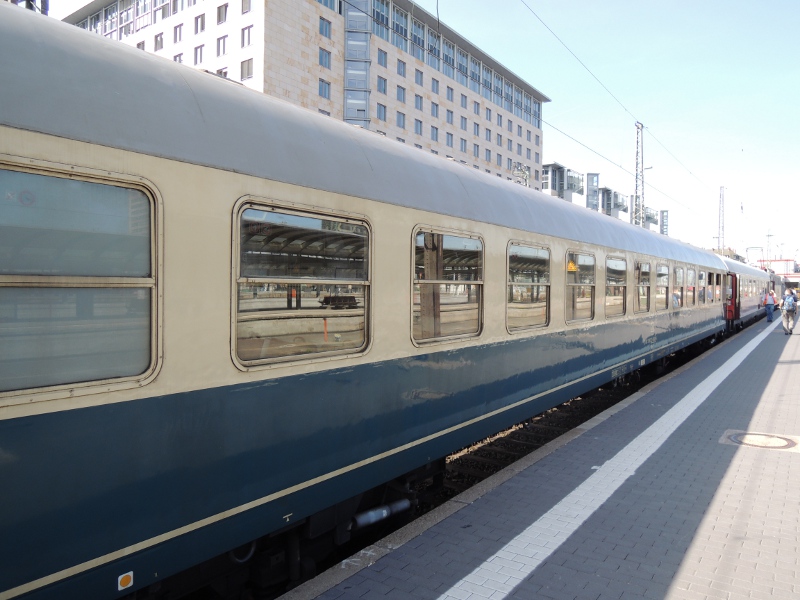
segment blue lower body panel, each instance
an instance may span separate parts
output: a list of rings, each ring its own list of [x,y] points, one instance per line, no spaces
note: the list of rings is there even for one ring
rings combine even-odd
[[[659,312],[636,321],[593,322],[587,328],[334,370],[10,420],[0,421],[0,593],[68,569],[49,586],[33,585],[32,597],[115,598],[118,576],[133,570],[135,589],[295,522],[324,508],[394,478],[725,328],[723,320],[710,310]]]

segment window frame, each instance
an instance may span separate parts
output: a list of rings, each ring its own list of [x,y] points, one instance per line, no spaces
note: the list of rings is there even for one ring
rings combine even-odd
[[[97,288],[104,282],[110,284],[106,289],[121,289],[133,287],[146,287],[151,290],[150,305],[150,330],[149,334],[150,354],[149,366],[141,374],[25,388],[18,390],[0,391],[0,407],[8,407],[21,404],[29,405],[33,402],[56,400],[81,397],[98,393],[98,388],[105,392],[140,388],[152,382],[158,376],[163,364],[163,291],[162,287],[163,259],[163,200],[157,187],[149,180],[144,177],[82,167],[60,168],[50,163],[36,159],[27,159],[24,165],[0,159],[0,169],[72,181],[78,181],[120,187],[141,192],[150,204],[150,277],[133,277],[42,275],[0,275],[0,287],[30,287],[57,289],[74,288]]]
[[[412,230],[410,241],[411,274],[410,299],[410,328],[409,333],[412,344],[417,347],[425,347],[437,344],[443,344],[466,339],[479,338],[484,331],[485,317],[485,295],[486,243],[483,236],[474,232],[437,227],[418,223]],[[421,280],[416,278],[416,238],[421,233],[428,233],[474,240],[481,244],[481,279],[475,281],[469,280],[469,285],[479,286],[478,313],[477,331],[463,334],[443,335],[428,338],[416,339],[414,335],[414,304],[415,285],[453,285],[453,280]]]
[[[306,206],[295,203],[283,202],[273,198],[250,196],[244,196],[237,201],[233,209],[231,227],[232,242],[231,287],[231,334],[230,351],[232,360],[237,369],[246,372],[254,370],[277,368],[300,363],[304,364],[325,362],[336,359],[344,359],[364,355],[371,349],[373,328],[372,319],[372,287],[374,256],[374,231],[370,221],[366,215],[339,210]],[[366,253],[367,267],[366,279],[355,284],[352,280],[337,280],[364,287],[364,344],[356,349],[349,348],[341,350],[304,354],[298,354],[247,361],[241,360],[238,355],[238,290],[240,284],[249,282],[262,283],[266,280],[273,282],[277,280],[290,281],[294,284],[312,285],[316,282],[325,281],[335,281],[319,278],[241,277],[241,220],[248,209],[354,224],[366,228],[368,249]]]
[[[595,306],[596,302],[597,274],[597,257],[595,253],[587,251],[574,249],[568,249],[565,256],[564,270],[565,278],[564,311],[565,323],[569,324],[574,323],[583,323],[595,320],[596,314]],[[587,318],[567,318],[571,313],[567,309],[571,295],[568,290],[579,287],[591,287],[591,315]],[[576,255],[591,257],[593,260],[593,280],[591,284],[573,283],[569,283],[569,271],[570,255]]]
[[[655,275],[654,282],[655,292],[653,300],[656,312],[663,312],[669,310],[671,306],[670,297],[670,268],[669,264],[656,262]],[[659,291],[663,289],[663,305],[659,305]],[[666,276],[666,285],[660,285],[659,278]]]
[[[613,255],[606,255],[605,260],[605,270],[606,280],[604,304],[604,311],[606,319],[610,319],[624,317],[627,313],[627,290],[630,276],[628,269],[628,261],[626,257]],[[624,265],[624,284],[613,284],[609,280],[609,261],[621,261]],[[622,288],[622,310],[618,313],[609,313],[609,288]]]
[[[527,241],[514,239],[508,242],[506,253],[506,331],[512,335],[529,332],[535,330],[547,328],[551,322],[551,300],[553,256],[552,249],[548,246]],[[509,300],[510,291],[514,286],[531,288],[538,287],[545,287],[545,322],[527,326],[511,327],[509,320],[509,308],[514,305]],[[548,252],[547,264],[548,278],[547,283],[537,282],[512,282],[511,277],[511,251],[513,247],[519,247]]]
[[[652,286],[653,282],[652,278],[653,272],[651,268],[652,261],[647,258],[642,260],[636,260],[634,266],[634,282],[636,289],[636,300],[634,308],[634,314],[646,314],[651,312],[652,302]],[[647,265],[647,272],[648,276],[646,285],[642,285],[642,279],[641,274],[643,265]],[[641,300],[644,296],[647,300],[647,306],[643,309],[641,308]],[[646,288],[646,295],[642,295],[642,288]]]

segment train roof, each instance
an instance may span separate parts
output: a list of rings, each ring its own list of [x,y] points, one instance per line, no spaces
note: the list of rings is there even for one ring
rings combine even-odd
[[[748,275],[757,278],[769,278],[769,273],[763,270],[726,257],[720,257],[725,264],[728,271],[742,275]]]
[[[543,234],[723,269],[725,264],[715,254],[467,167],[236,84],[38,14],[0,2],[0,101],[0,121],[2,125],[279,181]]]

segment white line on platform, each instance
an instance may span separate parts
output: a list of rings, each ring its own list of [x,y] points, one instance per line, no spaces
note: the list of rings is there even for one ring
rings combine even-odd
[[[458,589],[464,586],[474,588],[481,572],[497,571],[489,566],[494,560],[507,561],[509,555],[518,554],[516,549],[525,548],[534,554],[534,558],[526,560],[518,581],[509,580],[508,585],[516,585],[522,581],[550,556],[635,472],[709,396],[777,326],[777,320],[747,344],[648,428],[612,458],[601,466],[584,482],[497,552],[488,558],[470,574],[441,595],[440,599],[463,598],[464,589]]]

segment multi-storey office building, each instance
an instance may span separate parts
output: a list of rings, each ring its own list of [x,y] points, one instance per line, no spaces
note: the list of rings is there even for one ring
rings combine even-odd
[[[527,172],[531,187],[540,188],[542,147],[541,108],[548,98],[409,0],[93,0],[66,18],[67,22],[173,60],[240,82],[244,85],[371,130],[509,180],[517,173]]]

